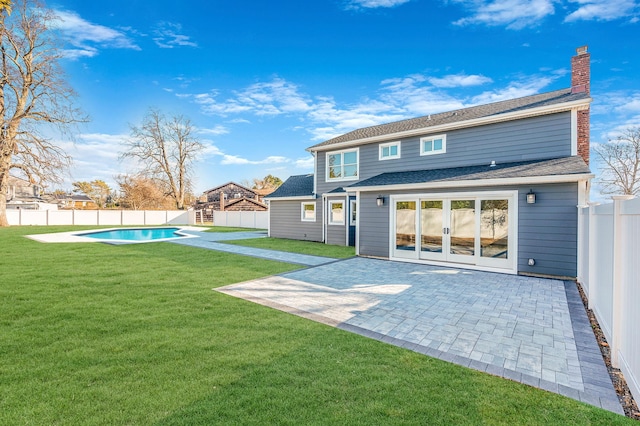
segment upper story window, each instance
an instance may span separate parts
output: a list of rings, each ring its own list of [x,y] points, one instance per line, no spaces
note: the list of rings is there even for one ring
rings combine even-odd
[[[341,151],[330,152],[326,154],[327,172],[326,170],[327,181],[348,180],[354,180],[358,179],[358,149],[356,149]]]
[[[446,135],[439,135],[435,136],[424,137],[420,139],[420,155],[431,155],[445,153],[446,151]]]
[[[400,158],[401,154],[400,147],[400,141],[396,142],[386,143],[379,145],[379,160],[384,160],[391,159]]]

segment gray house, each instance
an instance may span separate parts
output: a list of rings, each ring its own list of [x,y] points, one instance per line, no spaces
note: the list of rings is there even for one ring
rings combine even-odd
[[[359,129],[308,148],[315,160],[314,175],[293,176],[266,199],[270,202],[269,236],[355,246],[357,255],[507,273],[573,277],[577,276],[577,206],[587,203],[592,175],[589,168],[590,55],[583,46],[572,59],[571,88]]]

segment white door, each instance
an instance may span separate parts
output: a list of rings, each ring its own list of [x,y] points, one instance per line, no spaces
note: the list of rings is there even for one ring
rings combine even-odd
[[[483,266],[490,268],[509,269],[515,271],[515,203],[517,198],[514,191],[501,193],[471,194],[442,194],[438,196],[425,196],[413,198],[405,197],[396,198],[393,203],[394,215],[392,222],[392,237],[394,241],[392,249],[392,257]]]

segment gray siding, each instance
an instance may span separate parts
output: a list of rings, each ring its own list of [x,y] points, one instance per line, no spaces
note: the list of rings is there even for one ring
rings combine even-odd
[[[270,235],[271,237],[322,242],[322,203],[320,199],[314,200],[279,201],[274,199],[270,201],[269,216]],[[316,222],[307,222],[301,220],[301,202],[311,202],[316,202]]]
[[[390,218],[390,210],[388,198],[386,204],[380,207],[376,206],[376,199],[379,193],[361,193],[360,196],[359,226],[358,230],[359,244],[359,254],[368,256],[389,257],[389,240]]]
[[[505,162],[563,157],[571,155],[571,121],[569,112],[555,114],[446,132],[446,153],[420,157],[420,137],[416,137],[401,139],[401,159],[379,161],[379,142],[360,146],[359,151],[359,165],[360,181],[385,172],[448,168],[482,164],[488,164],[492,161]],[[358,181],[325,182],[326,166],[326,152],[319,152],[317,156],[317,190],[319,194],[326,193],[340,186],[347,186]],[[424,133],[423,137],[442,133]],[[399,139],[388,139],[394,141]]]
[[[429,191],[428,193],[476,192],[492,190],[518,190],[518,272],[573,277],[577,277],[577,220],[578,188],[576,183],[562,184],[534,185],[522,187],[461,188],[454,191],[442,190]],[[381,207],[377,207],[374,202],[379,193],[361,193],[360,229],[359,234],[361,255],[389,257],[390,202]],[[526,194],[531,188],[536,194],[537,199],[535,204],[526,204]],[[528,258],[535,258],[536,266],[527,266]],[[397,191],[390,194],[409,194],[405,191]],[[415,193],[424,194],[428,191],[419,191]],[[384,193],[388,200],[389,193]]]
[[[519,247],[518,272],[539,273],[560,276],[577,277],[577,243],[578,193],[577,184],[558,184],[556,185],[532,186],[531,188],[536,194],[536,204],[526,204],[526,194],[530,187],[520,189],[519,208]],[[532,267],[528,266],[527,261],[530,257],[536,260],[536,265]]]

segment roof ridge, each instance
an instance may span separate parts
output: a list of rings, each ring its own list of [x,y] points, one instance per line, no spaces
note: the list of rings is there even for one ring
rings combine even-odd
[[[355,129],[348,132],[312,146],[309,149],[346,142],[388,135],[440,125],[444,125],[523,110],[589,98],[585,93],[573,94],[570,87],[557,90],[482,104],[411,118]]]

